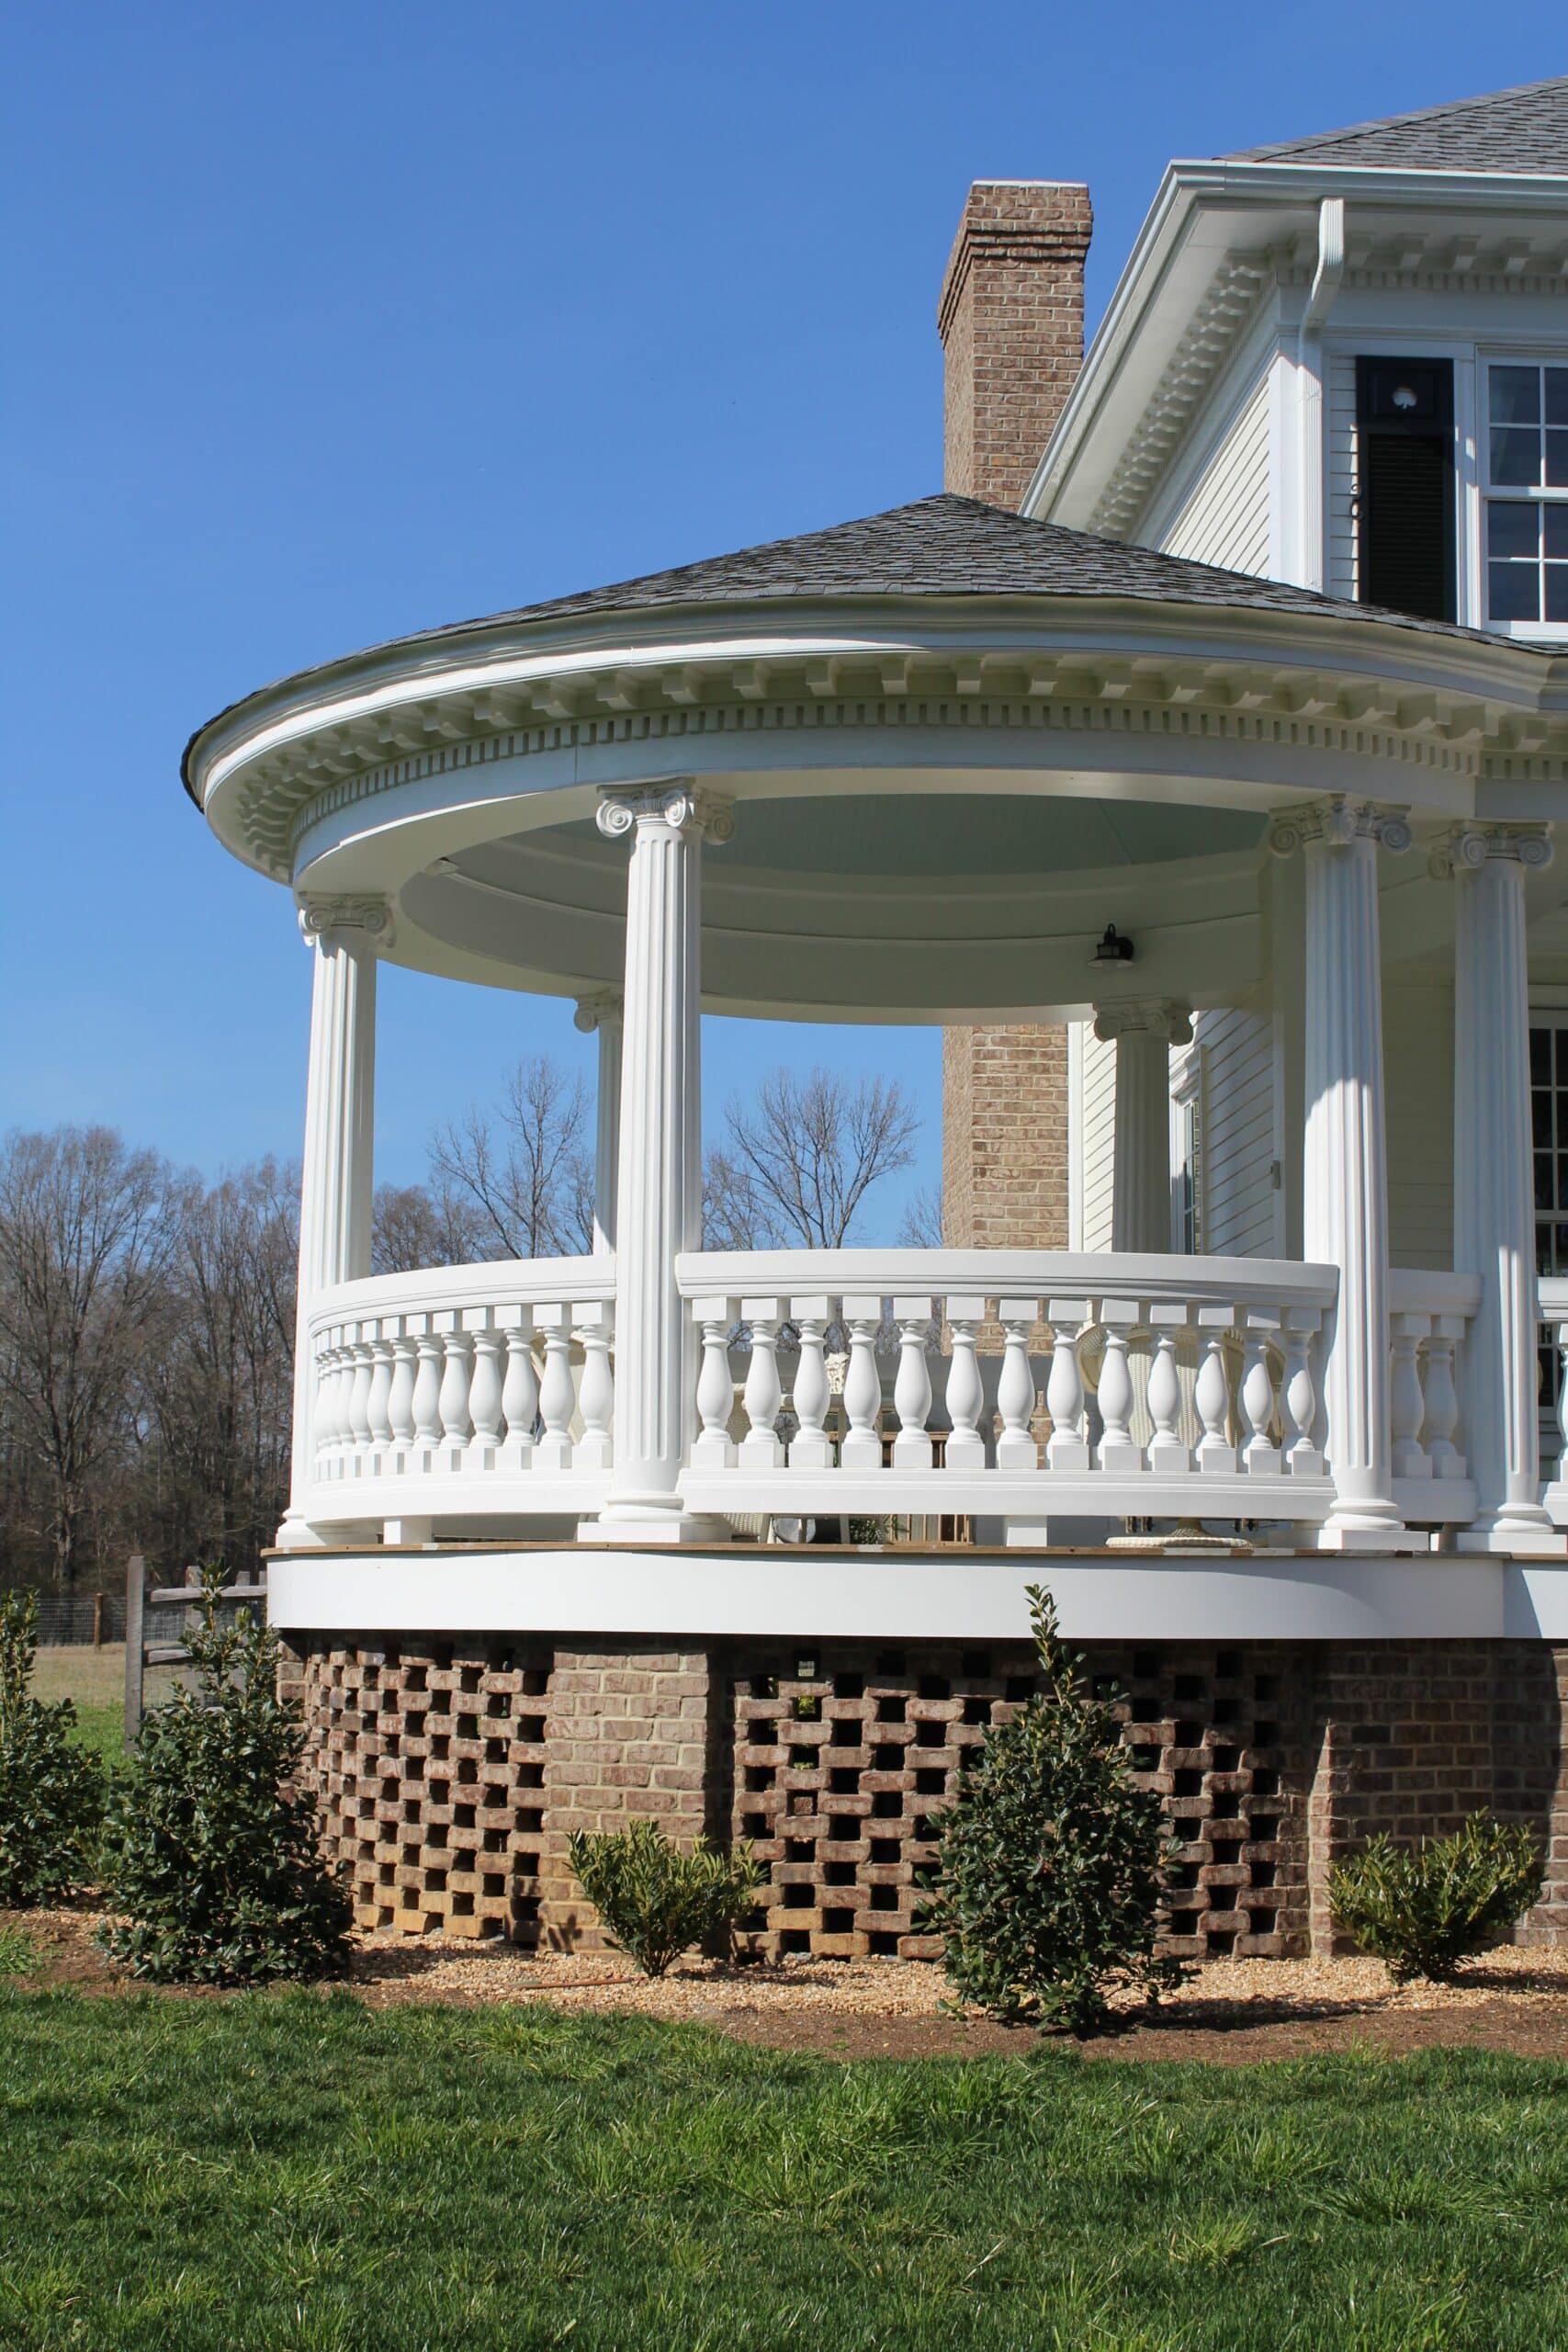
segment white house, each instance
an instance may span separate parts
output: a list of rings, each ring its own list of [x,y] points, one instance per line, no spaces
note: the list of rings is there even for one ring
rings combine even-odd
[[[1186,1841],[1174,1897],[1177,1949],[1282,1953],[1325,1935],[1327,1863],[1371,1826],[1425,1829],[1483,1803],[1568,1833],[1562,1745],[1568,1651],[1568,1499],[1540,1452],[1541,1322],[1567,1330],[1568,1227],[1568,866],[1551,861],[1568,780],[1568,82],[1234,160],[1173,165],[1080,372],[1085,190],[987,182],[973,191],[943,288],[950,492],[867,520],[380,647],[262,689],[197,730],[184,776],[220,841],[291,891],[313,967],[292,1503],[271,1569],[271,1602],[311,1713],[322,1804],[366,1919],[565,1940],[587,1929],[563,1856],[570,1826],[633,1811],[756,1840],[773,1871],[759,1935],[772,1950],[919,1954],[913,1880],[962,1751],[1028,1682],[1026,1584],[1049,1582],[1067,1626],[1130,1693],[1129,1740]],[[591,1257],[369,1276],[377,967],[382,958],[478,984],[570,996],[600,1042],[600,1246]],[[945,1024],[949,1248],[712,1253],[701,1238],[699,1012]],[[881,1541],[784,1545],[756,1532],[806,1519]],[[1568,1929],[1568,1834],[1531,1932]]]

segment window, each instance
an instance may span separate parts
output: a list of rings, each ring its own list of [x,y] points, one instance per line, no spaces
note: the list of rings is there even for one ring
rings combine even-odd
[[[1497,627],[1529,624],[1568,627],[1568,364],[1510,361],[1491,363],[1486,369],[1486,554],[1488,617]]]
[[[1454,376],[1450,358],[1359,356],[1357,361],[1357,477],[1356,503],[1359,600],[1417,616],[1450,621],[1456,617]]]

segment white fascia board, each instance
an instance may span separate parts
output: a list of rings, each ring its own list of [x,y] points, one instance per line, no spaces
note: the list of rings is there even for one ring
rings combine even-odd
[[[1021,507],[1040,520],[1055,519],[1079,458],[1126,365],[1137,365],[1137,342],[1170,283],[1173,266],[1191,237],[1201,212],[1245,209],[1299,211],[1303,228],[1315,220],[1317,203],[1325,194],[1344,197],[1348,210],[1359,206],[1456,213],[1568,215],[1568,177],[1525,174],[1348,168],[1319,164],[1236,163],[1183,160],[1169,164]]]

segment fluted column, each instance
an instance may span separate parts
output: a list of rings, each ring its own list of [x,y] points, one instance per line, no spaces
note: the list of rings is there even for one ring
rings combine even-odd
[[[626,1542],[676,1541],[714,1532],[684,1516],[678,1489],[695,1424],[696,1334],[678,1292],[675,1260],[701,1241],[700,952],[700,862],[703,839],[727,840],[734,826],[728,804],[680,783],[606,795],[598,810],[599,828],[612,839],[629,837],[621,1081],[619,1175],[616,1213],[616,1390],[612,1487],[602,1518],[582,1532]]]
[[[1336,1503],[1321,1539],[1332,1549],[1391,1548],[1403,1528],[1392,1494],[1389,1375],[1389,1254],[1377,849],[1408,849],[1412,832],[1404,813],[1337,795],[1281,811],[1271,825],[1270,846],[1276,854],[1304,854],[1304,1091],[1303,1245],[1305,1260],[1338,1268],[1338,1299],[1325,1347],[1323,1390],[1325,1450],[1336,1485]]]
[[[302,1508],[313,1464],[309,1322],[321,1294],[336,1283],[369,1275],[373,1171],[376,969],[378,950],[391,941],[391,916],[384,900],[366,898],[307,899],[299,912],[300,932],[312,950],[313,981],[305,1132],[301,1181],[290,1505],[278,1536],[278,1544],[294,1547],[312,1541]]]
[[[1170,1046],[1190,1044],[1193,1033],[1189,1012],[1167,1000],[1137,1000],[1096,1008],[1095,1035],[1116,1046],[1112,1205],[1112,1249],[1118,1252],[1168,1252],[1172,1248],[1169,1059]]]
[[[1537,1390],[1537,1289],[1530,1130],[1525,886],[1527,870],[1550,864],[1552,844],[1541,826],[1467,824],[1455,827],[1431,856],[1432,872],[1455,885],[1454,1267],[1480,1277],[1483,1295],[1459,1359],[1462,1447],[1478,1488],[1478,1520],[1456,1537],[1459,1549],[1561,1553],[1562,1542],[1540,1506]]]
[[[620,990],[605,989],[579,1000],[573,1022],[580,1032],[598,1035],[598,1051],[593,1255],[613,1256],[615,1244],[619,1149],[620,1098],[622,1077],[623,1000]]]

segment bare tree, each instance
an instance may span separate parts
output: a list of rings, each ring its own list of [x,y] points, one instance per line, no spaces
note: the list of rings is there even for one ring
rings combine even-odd
[[[179,1189],[167,1277],[168,1310],[149,1336],[138,1384],[145,1405],[136,1422],[141,1440],[140,1530],[165,1557],[221,1560],[235,1568],[253,1566],[277,1523],[288,1495],[299,1196],[291,1175],[266,1160],[206,1188],[193,1177]]]
[[[898,1246],[906,1248],[936,1249],[944,1246],[943,1203],[941,1189],[922,1187],[907,1201],[898,1237]]]
[[[548,1056],[539,1055],[522,1061],[508,1078],[503,1106],[496,1118],[476,1105],[432,1136],[429,1152],[433,1191],[447,1188],[479,1213],[479,1258],[530,1258],[578,1254],[592,1248],[592,1170],[585,1147],[589,1096],[581,1080],[566,1072]]]
[[[897,1080],[863,1080],[855,1085],[818,1068],[805,1079],[783,1068],[762,1080],[752,1103],[731,1101],[726,1111],[727,1145],[710,1157],[707,1191],[716,1221],[750,1226],[757,1241],[833,1249],[847,1246],[868,1194],[881,1180],[911,1165],[919,1121]],[[712,1240],[710,1246],[746,1246]]]
[[[436,1185],[379,1186],[375,1194],[372,1220],[372,1272],[392,1273],[441,1266],[472,1263],[484,1258],[488,1222],[475,1201],[447,1182]]]
[[[0,1377],[14,1442],[33,1464],[56,1581],[68,1588],[77,1577],[95,1478],[127,1431],[134,1373],[154,1322],[167,1310],[166,1275],[174,1244],[173,1188],[167,1165],[149,1151],[129,1151],[118,1135],[106,1129],[64,1127],[50,1135],[13,1134],[0,1149]]]

